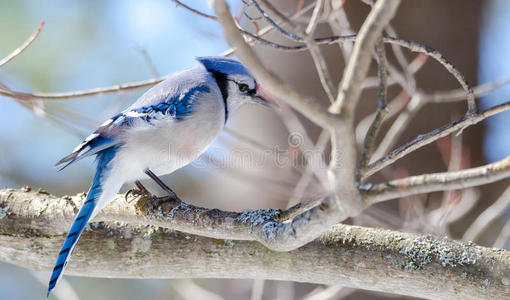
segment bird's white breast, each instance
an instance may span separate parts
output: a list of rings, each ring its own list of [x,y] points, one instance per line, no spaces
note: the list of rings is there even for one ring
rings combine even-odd
[[[225,112],[223,100],[216,88],[200,97],[194,105],[192,114],[181,119],[167,118],[159,119],[150,123],[141,120],[122,135],[123,145],[117,154],[119,164],[123,170],[121,171],[126,177],[126,181],[133,181],[144,177],[143,171],[149,169],[158,175],[168,174],[190,163],[205,151],[217,137],[223,128],[225,121]]]

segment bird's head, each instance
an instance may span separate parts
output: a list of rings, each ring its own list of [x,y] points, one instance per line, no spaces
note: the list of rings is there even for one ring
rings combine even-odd
[[[260,86],[250,72],[237,60],[229,58],[212,56],[213,57],[200,57],[196,59],[207,69],[207,71],[211,74],[219,88],[224,99],[229,107],[229,110],[234,110],[243,105],[244,104],[254,103],[267,106],[271,106],[271,104],[264,95]]]

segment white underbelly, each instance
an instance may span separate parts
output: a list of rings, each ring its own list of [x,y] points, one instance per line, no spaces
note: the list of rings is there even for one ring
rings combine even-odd
[[[123,147],[119,150],[118,157],[122,162],[124,175],[127,181],[133,181],[145,177],[144,170],[149,169],[157,175],[162,175],[171,173],[178,169],[183,167],[192,162],[206,150],[218,136],[224,125],[224,116],[221,111],[210,111],[203,114],[199,118],[195,115],[186,119],[178,120],[169,119],[156,122],[153,125],[145,124],[131,128],[123,137]]]

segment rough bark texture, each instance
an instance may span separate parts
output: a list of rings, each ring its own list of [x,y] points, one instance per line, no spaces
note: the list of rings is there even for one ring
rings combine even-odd
[[[337,225],[317,240],[296,250],[285,252],[274,252],[254,241],[221,240],[181,233],[144,224],[148,218],[136,215],[136,210],[119,195],[115,201],[106,207],[96,219],[111,222],[92,222],[83,235],[65,272],[74,275],[124,278],[260,278],[330,284],[340,284],[351,287],[436,299],[478,299],[483,298],[506,299],[510,298],[510,253],[504,250],[484,248],[471,243],[459,242],[447,239],[378,229],[344,225]],[[32,269],[50,271],[61,244],[77,209],[83,199],[83,195],[58,198],[41,191],[17,190],[0,190],[0,260]],[[119,220],[129,221],[130,224],[115,222]]]

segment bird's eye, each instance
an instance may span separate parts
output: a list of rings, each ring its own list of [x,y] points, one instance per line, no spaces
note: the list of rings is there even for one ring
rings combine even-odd
[[[249,86],[246,84],[239,84],[239,90],[244,93],[248,92],[249,90]]]

